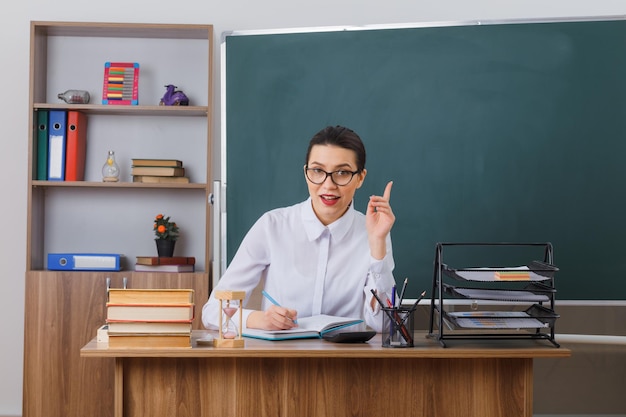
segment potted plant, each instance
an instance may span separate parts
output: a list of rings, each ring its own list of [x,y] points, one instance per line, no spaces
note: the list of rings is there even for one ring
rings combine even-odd
[[[172,257],[174,251],[175,243],[179,235],[179,229],[175,222],[170,221],[170,216],[165,217],[163,214],[158,214],[155,218],[153,227],[156,238],[155,239],[157,251],[159,257]]]

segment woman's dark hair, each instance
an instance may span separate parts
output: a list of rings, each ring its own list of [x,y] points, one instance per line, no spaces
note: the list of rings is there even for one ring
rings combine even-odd
[[[305,164],[308,164],[311,151],[313,146],[318,145],[332,145],[347,149],[354,151],[356,156],[357,170],[360,172],[365,169],[366,157],[366,153],[364,145],[359,136],[352,130],[342,126],[328,126],[321,130],[313,136],[309,143],[308,149],[306,155]]]

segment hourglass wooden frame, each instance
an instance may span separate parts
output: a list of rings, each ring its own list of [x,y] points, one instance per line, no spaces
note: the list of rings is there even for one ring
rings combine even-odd
[[[226,347],[235,348],[244,347],[245,343],[242,336],[242,311],[243,301],[245,298],[245,291],[221,290],[216,290],[214,296],[220,300],[219,317],[219,333],[218,338],[214,339],[213,343],[214,347]],[[239,324],[237,328],[237,336],[233,339],[228,339],[224,337],[223,330],[223,322],[224,318],[223,305],[223,301],[232,301],[234,300],[238,300]]]

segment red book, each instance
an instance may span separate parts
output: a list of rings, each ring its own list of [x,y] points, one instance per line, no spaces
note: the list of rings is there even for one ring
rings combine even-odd
[[[143,256],[137,256],[136,263],[140,265],[195,265],[195,257],[185,257],[181,256],[171,257],[144,256]]]
[[[70,110],[67,114],[67,131],[65,171],[65,181],[83,181],[84,179],[86,152],[86,141],[87,119],[86,114],[76,111]]]

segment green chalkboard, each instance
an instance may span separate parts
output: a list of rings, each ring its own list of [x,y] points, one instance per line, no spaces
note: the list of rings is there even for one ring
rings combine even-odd
[[[266,210],[299,202],[308,196],[302,168],[309,138],[326,125],[344,124],[359,133],[368,149],[367,179],[355,198],[356,209],[364,211],[368,195],[381,193],[387,181],[394,180],[391,202],[397,218],[392,234],[398,284],[409,276],[408,297],[430,290],[435,242],[551,242],[554,247],[554,263],[561,269],[556,278],[557,299],[626,300],[626,245],[623,238],[626,228],[626,22],[622,20],[599,21],[515,22],[493,24],[259,34],[235,33],[225,36],[226,158],[227,258],[229,262],[248,228]],[[459,259],[452,267],[507,265],[540,259],[543,254],[519,260],[491,252]]]

